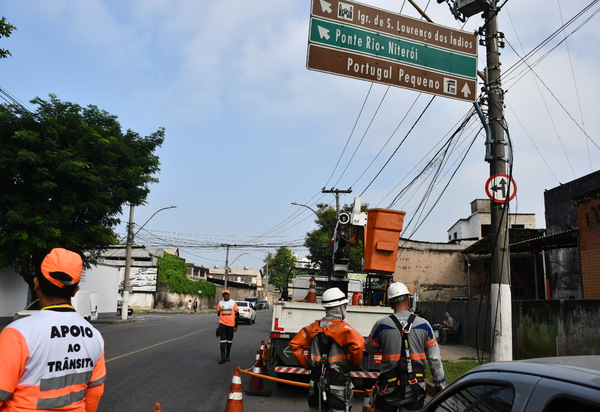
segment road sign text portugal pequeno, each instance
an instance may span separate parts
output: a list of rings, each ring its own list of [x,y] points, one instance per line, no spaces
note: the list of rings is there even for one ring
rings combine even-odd
[[[471,102],[476,99],[477,53],[477,35],[452,29],[348,1],[338,1],[312,0],[307,63],[309,69],[402,87]]]

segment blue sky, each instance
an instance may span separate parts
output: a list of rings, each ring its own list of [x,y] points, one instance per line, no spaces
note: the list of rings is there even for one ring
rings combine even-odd
[[[220,244],[245,245],[230,249],[229,261],[235,266],[260,267],[270,245],[286,244],[302,258],[306,252],[301,246],[305,233],[315,228],[314,215],[306,208],[291,205],[291,201],[315,207],[316,202],[334,203],[334,196],[320,193],[323,187],[354,190],[340,199],[347,204],[360,195],[369,206],[407,211],[404,236],[417,240],[445,242],[448,230],[458,219],[469,217],[471,200],[486,197],[484,185],[490,173],[479,121],[471,121],[444,161],[438,180],[433,180],[435,166],[425,166],[471,108],[471,104],[392,87],[306,69],[310,0],[216,1],[168,0],[3,0],[2,13],[17,29],[9,39],[1,39],[0,47],[10,49],[13,57],[0,61],[0,86],[22,102],[54,93],[59,99],[84,105],[93,104],[117,116],[122,125],[146,136],[160,127],[166,128],[166,141],[157,153],[161,160],[160,183],[153,185],[146,205],[135,208],[135,222],[139,227],[159,209],[175,204],[177,208],[157,213],[138,235],[136,243],[180,247],[182,257],[199,265],[225,265],[225,250]],[[508,42],[502,53],[503,86],[507,89],[505,113],[514,149],[514,178],[518,186],[517,198],[511,202],[511,212],[535,213],[538,227],[545,227],[543,191],[600,169],[600,119],[597,108],[600,37],[597,4],[528,60],[529,65],[512,66],[538,45],[593,0],[508,0],[500,14],[499,27]],[[482,25],[482,19],[475,15],[463,25],[452,17],[446,5],[432,1],[416,0],[436,24],[472,32]],[[398,0],[367,0],[366,5],[418,18],[413,6]],[[405,186],[424,168],[430,173],[407,191]],[[485,49],[479,46],[478,69],[485,67]],[[120,233],[124,233],[129,210],[125,209]],[[421,120],[411,128],[427,106]]]

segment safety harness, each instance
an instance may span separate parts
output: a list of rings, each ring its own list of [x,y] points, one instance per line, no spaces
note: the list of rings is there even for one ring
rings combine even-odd
[[[331,396],[331,389],[330,384],[341,385],[345,385],[347,380],[344,375],[329,366],[329,354],[334,340],[323,332],[319,332],[315,338],[318,344],[321,357],[320,364],[311,370],[311,379],[315,385],[315,394],[311,400],[309,396],[309,405],[314,406],[318,406],[320,412],[323,407],[322,403],[326,402],[330,408],[348,410],[348,406],[343,399],[340,399],[336,396]]]
[[[400,332],[402,339],[402,353],[398,362],[396,369],[380,374],[377,384],[377,396],[382,397],[386,395],[386,390],[393,385],[394,391],[399,390],[402,398],[404,398],[406,391],[406,383],[412,388],[422,389],[418,383],[423,382],[425,378],[424,369],[421,365],[413,365],[411,358],[411,352],[409,342],[409,335],[416,315],[413,312],[408,318],[406,323],[403,327],[395,315],[390,315],[390,317]]]

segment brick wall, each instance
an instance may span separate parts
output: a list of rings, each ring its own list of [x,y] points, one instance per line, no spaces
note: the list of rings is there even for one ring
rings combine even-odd
[[[580,253],[582,277],[583,293],[585,299],[600,299],[600,193],[596,192],[582,198],[577,203],[578,224],[580,233]]]

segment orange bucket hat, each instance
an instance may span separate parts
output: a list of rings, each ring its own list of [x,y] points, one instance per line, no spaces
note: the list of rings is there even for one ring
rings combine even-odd
[[[80,280],[83,266],[83,262],[81,256],[77,253],[61,248],[54,248],[44,259],[41,265],[41,272],[46,279],[58,287],[61,288],[67,285],[77,284]],[[57,272],[65,273],[71,279],[58,279],[64,275],[52,275]]]

